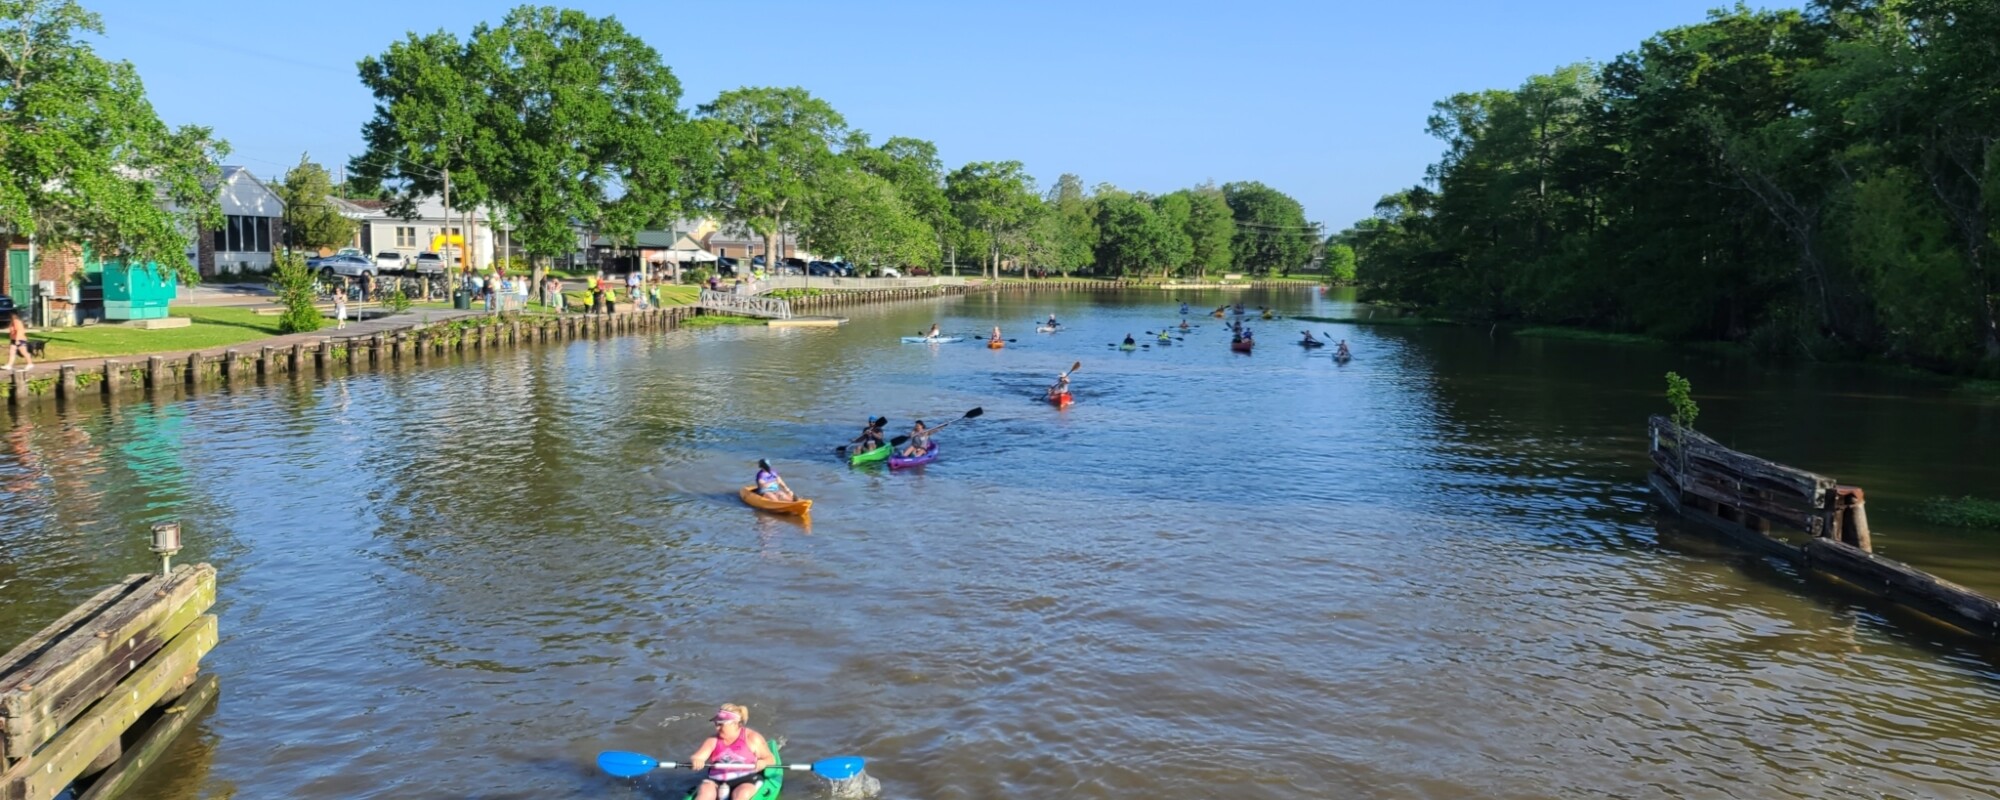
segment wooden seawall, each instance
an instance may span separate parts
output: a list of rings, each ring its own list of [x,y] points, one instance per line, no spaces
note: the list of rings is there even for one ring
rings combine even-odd
[[[49,800],[80,779],[87,781],[79,800],[102,800],[128,787],[215,694],[215,678],[199,673],[200,659],[218,643],[218,619],[207,612],[216,599],[216,572],[210,565],[179,566],[169,574],[131,575],[98,594],[0,658],[0,781],[0,800]]]
[[[1681,429],[1663,416],[1649,419],[1651,469],[1648,480],[1656,500],[1670,511],[1713,530],[1744,547],[1794,562],[1805,575],[1909,609],[1981,638],[2000,642],[2000,601],[1874,553],[1862,489],[1838,484],[1833,478],[1778,464],[1724,447],[1698,432]],[[1798,544],[1774,534],[1774,527],[1805,534]]]

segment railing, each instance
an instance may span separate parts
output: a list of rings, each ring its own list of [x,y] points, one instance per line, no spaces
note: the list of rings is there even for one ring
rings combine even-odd
[[[791,276],[773,276],[757,282],[756,289],[760,292],[776,289],[797,289],[864,290],[923,288],[946,285],[957,286],[966,284],[965,277],[941,276],[897,278],[846,278]]]
[[[786,300],[703,289],[699,294],[697,306],[704,309],[743,316],[778,319],[788,319],[792,316],[789,304]]]

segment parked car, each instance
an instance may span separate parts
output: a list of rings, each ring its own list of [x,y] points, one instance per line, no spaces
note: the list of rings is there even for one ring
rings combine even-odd
[[[719,257],[715,263],[715,274],[724,277],[734,277],[739,267],[739,261],[735,257]]]
[[[898,278],[902,277],[901,273],[894,268],[885,266],[878,269],[879,277],[890,278]]]
[[[808,267],[808,262],[804,259],[793,257],[782,258],[781,264],[785,267],[799,271],[792,274],[803,273]]]
[[[442,274],[445,270],[444,261],[438,253],[432,252],[424,252],[418,254],[411,262],[410,268],[420,274]]]
[[[406,266],[403,255],[399,252],[391,251],[376,253],[374,259],[377,269],[384,273],[390,273],[404,270]]]
[[[816,277],[842,277],[844,273],[831,262],[821,261],[813,261],[808,264],[807,274]]]
[[[364,256],[348,254],[342,254],[316,259],[317,263],[309,262],[309,266],[319,271],[323,277],[341,276],[356,277],[375,274],[376,267],[374,263]]]

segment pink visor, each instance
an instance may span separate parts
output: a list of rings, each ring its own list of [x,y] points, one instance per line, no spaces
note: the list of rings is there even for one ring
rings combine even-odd
[[[740,722],[739,715],[733,711],[725,710],[719,710],[716,715],[711,718],[711,722]]]

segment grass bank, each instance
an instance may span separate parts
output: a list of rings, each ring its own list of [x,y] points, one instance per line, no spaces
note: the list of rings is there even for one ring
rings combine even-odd
[[[1568,340],[1637,345],[1661,345],[1668,344],[1663,339],[1639,334],[1617,333],[1578,328],[1539,326],[1518,329],[1511,332],[1514,337]]]
[[[679,323],[680,328],[708,328],[738,325],[767,325],[767,320],[757,318],[727,315],[703,315],[687,318]]]
[[[1300,315],[1285,318],[1292,320],[1331,324],[1346,324],[1376,326],[1413,327],[1453,326],[1459,324],[1449,320],[1421,317],[1397,317],[1389,316],[1362,318],[1350,317],[1321,317]]]
[[[1938,497],[1924,502],[1918,509],[1919,517],[1934,524],[1963,528],[2000,531],[2000,501],[1980,499],[1967,496],[1958,498]]]
[[[30,337],[47,343],[44,358],[54,360],[94,357],[106,357],[221,347],[281,335],[278,325],[280,317],[275,315],[261,316],[245,307],[190,307],[170,310],[171,316],[193,319],[187,327],[146,330],[117,325],[95,325],[71,328],[51,328],[33,332]]]

